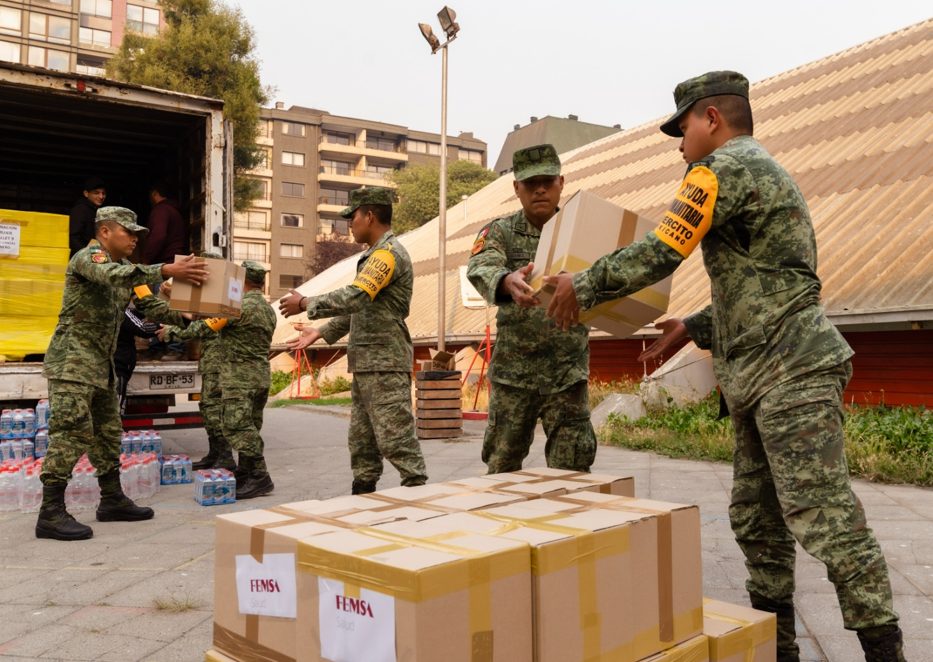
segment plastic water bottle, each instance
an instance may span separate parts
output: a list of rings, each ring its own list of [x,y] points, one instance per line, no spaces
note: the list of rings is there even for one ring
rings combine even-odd
[[[37,429],[43,429],[48,428],[50,413],[49,402],[46,398],[38,402],[35,410],[36,416],[36,421]]]
[[[10,467],[7,465],[0,465],[0,511],[9,511],[18,509],[18,503],[14,502],[15,492],[14,479],[10,472]]]
[[[162,458],[163,443],[161,435],[158,430],[151,430],[152,436],[152,441],[153,451],[156,455],[158,459]]]
[[[12,436],[16,438],[21,438],[25,432],[25,417],[22,409],[14,409],[12,416]]]
[[[10,409],[3,409],[0,415],[0,439],[12,438],[13,420],[13,411]]]
[[[41,463],[33,463],[25,468],[20,496],[19,508],[21,512],[36,512],[40,509],[42,498],[42,485],[39,478],[41,471]]]
[[[41,428],[37,431],[34,443],[34,454],[36,458],[40,458],[46,455],[48,448],[48,432],[47,428]]]
[[[214,495],[213,494],[213,484],[210,470],[197,470],[194,475],[194,499],[200,505],[204,506],[213,504]]]
[[[23,409],[24,421],[24,432],[23,437],[28,438],[34,438],[37,428],[37,417],[34,409],[29,408],[24,410]]]
[[[179,483],[192,483],[192,460],[186,455],[180,455],[180,465],[181,471],[179,477]]]
[[[164,457],[161,469],[161,478],[160,482],[163,486],[175,483],[175,473],[174,456],[169,455]]]

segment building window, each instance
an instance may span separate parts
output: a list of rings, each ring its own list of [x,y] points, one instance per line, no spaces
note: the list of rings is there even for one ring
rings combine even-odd
[[[273,124],[271,120],[261,119],[258,125],[258,137],[272,138],[272,128]]]
[[[269,180],[265,179],[261,179],[253,178],[252,183],[253,189],[255,193],[254,198],[267,201],[271,200],[270,191]]]
[[[302,137],[305,135],[305,125],[297,123],[287,122],[282,122],[282,134],[291,136]]]
[[[385,151],[396,151],[397,146],[395,141],[390,139],[378,137],[368,137],[365,144],[367,148]]]
[[[21,59],[19,44],[12,43],[4,41],[0,41],[0,61],[16,63],[20,63]]]
[[[126,26],[128,30],[139,32],[149,35],[155,35],[159,33],[160,18],[160,14],[159,10],[130,4],[127,4],[127,15]]]
[[[305,154],[296,152],[282,151],[282,164],[284,165],[304,167],[305,163]]]
[[[68,44],[71,39],[71,20],[56,16],[51,16],[34,12],[30,14],[29,36],[32,38],[37,38],[54,42]]]
[[[105,60],[100,58],[94,58],[89,56],[77,55],[76,72],[81,74],[101,76],[105,75]]]
[[[287,258],[302,258],[304,253],[304,246],[300,244],[290,244],[282,243],[280,246],[280,257]]]
[[[21,10],[3,6],[0,6],[0,33],[9,34],[20,35],[22,31],[21,18]]]
[[[234,224],[235,228],[253,230],[270,231],[269,213],[263,210],[249,210],[242,213],[236,213],[234,217]]]
[[[355,138],[352,134],[329,131],[325,131],[322,137],[322,141],[326,143],[348,146],[355,146]]]
[[[345,206],[349,204],[349,191],[337,189],[321,188],[319,200],[320,203],[335,205],[341,205]]]
[[[321,218],[319,226],[319,236],[348,236],[350,232],[350,220],[341,218],[336,219],[326,218]]]
[[[257,163],[255,167],[258,169],[271,169],[271,149],[267,148],[259,148],[257,152],[258,159]]]
[[[303,284],[304,280],[303,276],[280,274],[279,279],[281,289],[294,289]]]
[[[482,165],[482,152],[474,150],[463,149],[461,148],[458,155],[459,160],[463,160]]]
[[[367,166],[366,173],[370,178],[383,179],[388,174],[395,171],[395,167],[371,164]]]
[[[289,182],[282,182],[282,195],[290,197],[304,197],[304,184]]]
[[[407,139],[407,148],[409,152],[419,153],[433,155],[440,155],[440,145],[436,143],[432,143],[418,140]]]
[[[351,175],[355,166],[351,163],[335,160],[323,159],[321,161],[320,171],[324,173],[340,175]]]
[[[109,31],[83,27],[79,27],[79,41],[84,44],[92,44],[96,46],[111,47],[111,32]]]
[[[299,228],[303,227],[303,214],[282,213],[281,218],[281,224],[283,227],[294,228]]]
[[[65,52],[37,47],[30,46],[28,53],[28,65],[43,67],[53,70],[60,71],[68,71],[69,67],[69,54]]]
[[[80,5],[80,12],[84,14],[90,14],[96,16],[107,18],[112,18],[112,0],[81,0]]]
[[[253,260],[261,262],[267,262],[268,254],[268,246],[264,243],[240,241],[234,241],[234,261]]]

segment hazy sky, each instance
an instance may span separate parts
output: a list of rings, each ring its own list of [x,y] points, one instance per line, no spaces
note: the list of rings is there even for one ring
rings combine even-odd
[[[579,120],[628,128],[659,118],[673,111],[672,90],[676,82],[711,69],[736,69],[755,82],[932,17],[931,3],[919,0],[784,0],[780,2],[739,1],[629,0],[451,0],[462,31],[449,50],[448,134],[470,131],[489,144],[489,166],[493,165],[506,135],[515,124],[527,124],[530,116],[577,114]],[[440,34],[436,15],[444,0],[346,0],[335,2],[308,0],[220,0],[241,9],[255,31],[263,84],[273,88],[269,100],[323,109],[335,114],[400,124],[420,131],[440,131],[441,53],[432,56],[416,25],[427,21]]]

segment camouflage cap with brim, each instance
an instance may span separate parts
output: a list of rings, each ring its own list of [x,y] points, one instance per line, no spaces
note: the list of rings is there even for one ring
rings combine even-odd
[[[559,176],[561,172],[561,163],[556,150],[552,144],[543,144],[517,150],[513,155],[513,172],[516,181],[523,181],[538,176]]]
[[[135,233],[147,234],[150,231],[144,226],[137,224],[137,217],[136,213],[129,209],[123,207],[113,206],[102,207],[97,210],[95,219],[96,223],[113,222],[117,223],[129,231]]]
[[[661,125],[660,130],[667,135],[674,137],[684,137],[679,125],[680,118],[698,101],[708,97],[723,95],[737,95],[747,99],[749,95],[749,83],[747,78],[738,72],[730,71],[712,71],[679,83],[674,90],[674,96],[676,111],[668,120]]]
[[[257,284],[264,284],[266,274],[268,270],[261,264],[252,260],[246,260],[241,263],[246,272],[246,279]]]
[[[391,206],[395,201],[395,192],[391,189],[383,187],[367,187],[350,191],[349,204],[340,214],[343,218],[350,218],[359,207],[366,205],[384,205]]]
[[[223,256],[221,252],[213,250],[202,251],[199,255],[199,257],[206,258],[219,259],[223,259]]]

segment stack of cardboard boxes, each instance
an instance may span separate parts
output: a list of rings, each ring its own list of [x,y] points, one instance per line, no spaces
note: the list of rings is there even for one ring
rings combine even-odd
[[[698,510],[695,506],[635,499],[633,479],[546,469],[519,472],[464,479],[414,488],[397,488],[368,495],[291,503],[273,508],[218,516],[216,537],[214,649],[207,654],[208,660],[296,660],[302,662],[394,662],[398,660],[459,662],[612,660],[717,661],[774,659],[774,617],[716,602],[703,607]]]

